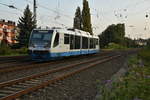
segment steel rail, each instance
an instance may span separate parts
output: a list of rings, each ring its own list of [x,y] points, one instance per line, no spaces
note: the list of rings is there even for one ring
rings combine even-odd
[[[11,65],[10,67],[2,67],[2,68],[0,68],[0,73],[8,73],[9,72],[17,71],[18,70],[20,71],[20,70],[27,70],[27,69],[31,69],[31,68],[46,67],[46,65],[49,65],[49,64],[54,64],[54,63],[57,63],[58,61],[46,62],[47,63],[37,64],[36,63],[32,65],[29,65],[29,66],[22,66],[22,67],[21,66],[14,66],[13,68]],[[108,53],[104,53],[102,55],[108,54]],[[63,63],[64,61],[61,61],[59,63]],[[99,54],[95,56],[99,56]],[[42,66],[42,65],[45,65],[45,66]],[[76,58],[75,58],[76,59]],[[37,65],[37,66],[36,65]],[[35,67],[36,66],[36,67]]]
[[[25,66],[23,65],[22,67],[20,66],[21,64],[18,64],[17,66],[14,66],[12,67],[12,66],[11,67],[2,67],[2,68],[0,68],[0,73],[14,72],[13,71],[17,71],[17,70],[25,70],[25,69],[31,69],[31,68],[35,68],[36,65],[43,65],[43,64],[36,64],[36,63],[34,64],[34,62],[31,62],[30,64],[29,63],[25,65],[29,65],[29,66]],[[44,64],[48,65],[48,64],[52,64],[56,62],[48,62],[48,63],[44,63]],[[36,68],[41,66],[38,66]],[[30,65],[31,63],[32,65]],[[32,64],[33,63],[33,64]],[[43,66],[42,67],[43,67]]]
[[[2,58],[3,59],[4,58],[8,58],[6,59],[11,58],[18,58],[27,57],[29,56],[24,55],[26,56],[0,56],[0,60]]]
[[[1,88],[12,85],[12,84],[16,84],[22,82],[35,78],[43,76],[49,74],[53,73],[67,69],[78,66],[79,65],[88,63],[98,60],[107,58],[109,56],[106,56],[102,58],[98,58],[86,61],[73,64],[62,67],[56,68],[48,71],[33,75],[26,77],[13,80],[5,82],[0,83],[0,88]]]
[[[4,62],[10,61],[8,62],[12,61],[12,62],[16,60],[17,58],[17,60],[20,59],[24,58],[28,58],[30,56],[12,56],[4,57],[6,56],[1,56],[0,58],[0,62]],[[6,61],[6,60],[7,60],[8,61]]]
[[[28,56],[11,56],[9,57],[0,57],[0,64],[13,63],[15,63],[19,60],[20,61],[28,59]]]
[[[17,98],[19,98],[21,96],[37,90],[45,87],[60,80],[62,80],[73,75],[88,69],[94,67],[99,64],[102,63],[106,62],[121,56],[122,55],[118,55],[116,56],[108,57],[99,61],[97,61],[88,65],[85,67],[81,68],[78,70],[72,72],[66,73],[68,74],[61,75],[55,78],[42,83],[29,88],[23,90],[9,95],[5,97],[0,98],[0,100],[11,100]],[[1,87],[4,87],[4,84],[2,85],[1,83]],[[6,85],[5,86],[9,86],[10,84],[10,83]],[[66,68],[62,68],[63,70]],[[55,71],[59,71],[57,70],[59,69],[55,70]],[[69,69],[69,66],[68,67]]]

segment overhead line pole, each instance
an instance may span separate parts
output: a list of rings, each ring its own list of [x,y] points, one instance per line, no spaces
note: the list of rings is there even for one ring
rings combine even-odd
[[[37,5],[36,0],[34,0],[33,3],[33,15],[36,26],[37,24],[37,18],[36,20],[37,14],[36,13]]]

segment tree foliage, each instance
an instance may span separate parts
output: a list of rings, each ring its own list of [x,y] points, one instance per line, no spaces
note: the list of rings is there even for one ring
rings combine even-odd
[[[23,14],[25,14],[23,16],[19,18],[18,25],[18,26],[20,30],[18,40],[19,38],[19,42],[21,46],[27,46],[28,45],[29,37],[31,32],[36,26],[36,22],[34,20],[33,15],[29,8],[29,5],[27,5],[27,7],[25,9]]]
[[[107,29],[102,32],[103,33],[99,35],[100,41],[100,47],[102,48],[108,46],[109,43],[115,43],[121,45],[125,47],[131,48],[132,47],[138,47],[138,43],[137,45],[136,40],[133,40],[127,37],[125,37],[125,25],[123,24],[116,24],[118,25],[113,24],[109,26],[108,25]]]
[[[150,37],[147,41],[147,47],[149,47],[150,49]]]
[[[82,26],[82,16],[80,8],[81,7],[77,7],[75,14],[74,23],[73,27],[75,28],[73,29],[80,29],[81,31],[82,27],[81,24]]]
[[[133,40],[127,37],[125,37],[125,41],[124,42],[126,46],[126,47],[130,48],[131,47],[138,47],[138,43],[137,45],[136,40]]]
[[[83,29],[82,30],[86,31],[92,34],[93,33],[92,30],[91,18],[90,11],[89,4],[87,0],[83,0],[83,4],[82,17]]]
[[[124,44],[125,37],[124,39],[125,35],[125,25],[123,24],[116,24],[118,25],[113,24],[109,26],[108,27],[105,31],[104,30],[100,36],[99,34],[100,40],[100,46],[103,47],[107,46],[108,44],[112,42],[115,43],[120,44]]]
[[[3,39],[0,44],[0,47],[8,46],[7,41],[4,39]]]
[[[83,0],[83,8],[81,13],[80,7],[77,7],[74,20],[74,25],[73,25],[75,29],[79,29],[90,33],[91,34],[93,34],[92,29],[91,18],[89,5],[87,0]]]

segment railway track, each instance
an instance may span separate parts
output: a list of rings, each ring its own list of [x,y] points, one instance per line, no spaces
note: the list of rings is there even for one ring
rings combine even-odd
[[[13,65],[6,66],[2,67],[0,67],[0,73],[5,73],[18,71],[19,69],[19,71],[24,70],[28,70],[34,68],[38,68],[43,67],[43,68],[48,66],[52,64],[66,63],[65,62],[67,61],[68,62],[78,58],[78,57],[75,57],[74,58],[68,59],[67,58],[65,59],[53,61],[47,62],[39,63],[35,61],[36,62],[33,61],[32,63],[31,61],[27,63],[21,63]],[[87,56],[83,56],[82,58],[80,55],[79,58],[85,59],[86,58],[91,58],[92,56],[95,57],[107,55],[111,54],[107,52],[102,54],[98,54]]]
[[[19,66],[23,66],[24,65],[25,66],[30,65],[38,62],[34,61],[28,60],[23,61],[19,61],[15,60],[13,63],[12,61],[10,62],[0,63],[0,70],[3,69],[11,68],[14,67]]]
[[[0,59],[0,64],[10,63],[14,63],[20,61],[29,60],[29,56],[10,56],[6,57],[8,56],[4,57],[6,56],[1,56]]]
[[[116,55],[114,56],[106,56],[102,58],[97,58],[91,59],[87,61],[81,62],[76,63],[62,67],[57,68],[44,72],[30,76],[29,76],[22,78],[9,81],[1,83],[0,84],[0,100],[12,100],[18,98],[23,95],[30,93],[43,88],[53,83],[55,83],[59,81],[59,80],[63,80],[68,77],[70,77],[74,75],[90,68],[94,67],[99,64],[115,59],[121,56],[122,55]]]

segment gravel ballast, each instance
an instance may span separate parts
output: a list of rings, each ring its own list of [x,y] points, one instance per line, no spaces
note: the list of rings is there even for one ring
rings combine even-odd
[[[23,100],[94,100],[98,91],[99,91],[97,87],[99,83],[99,81],[102,81],[110,79],[120,68],[124,67],[124,66],[126,62],[126,58],[127,57],[123,56],[122,57],[115,59],[106,63],[100,64],[94,67],[80,73],[66,79],[55,84],[51,85],[50,86],[35,92],[24,96],[19,99]]]
[[[53,62],[53,61],[39,63],[28,65],[21,64],[23,65],[19,67],[26,67],[30,66],[34,67],[30,69],[19,70],[5,73],[0,73],[0,82],[3,82],[15,79],[24,77],[29,76],[35,74],[39,74],[37,73],[43,72],[56,68],[65,66],[71,64],[84,61],[91,59],[96,58],[100,56],[100,57],[104,57],[100,55],[102,54],[99,54],[99,56],[92,55],[86,56],[73,57],[69,59],[65,59],[59,60],[54,63],[50,63]],[[105,56],[107,55],[111,55],[109,54],[105,54]],[[79,59],[81,60],[78,60]],[[46,63],[48,64],[45,64]]]

